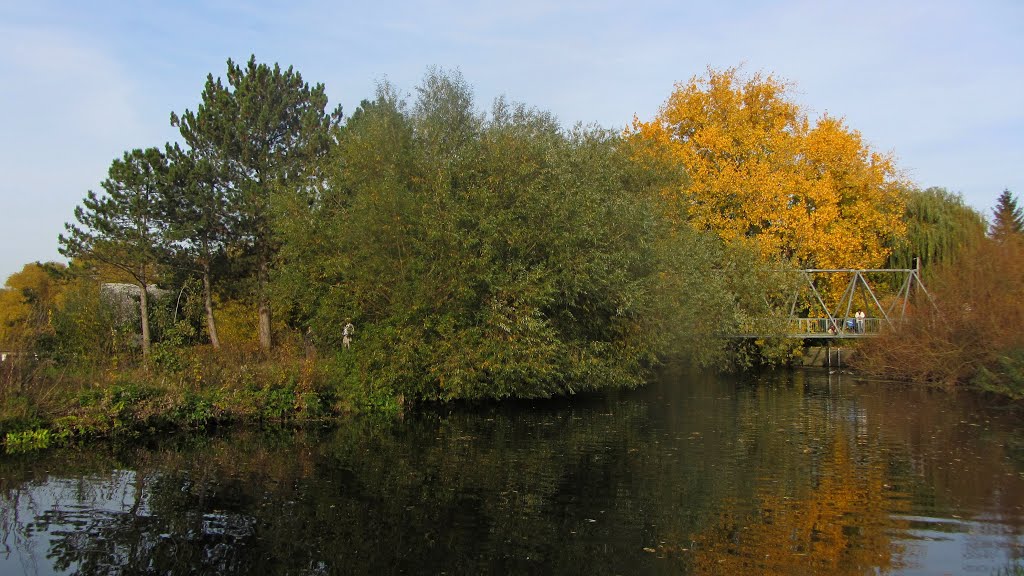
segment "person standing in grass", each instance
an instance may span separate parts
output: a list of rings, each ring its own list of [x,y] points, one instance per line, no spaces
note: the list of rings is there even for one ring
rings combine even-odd
[[[349,318],[346,318],[344,327],[343,328],[343,342],[342,340],[343,349],[350,349],[351,341],[355,331],[355,329]]]

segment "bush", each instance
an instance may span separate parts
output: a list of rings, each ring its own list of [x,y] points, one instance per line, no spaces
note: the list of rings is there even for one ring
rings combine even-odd
[[[8,432],[5,437],[5,448],[8,453],[26,452],[35,450],[44,449],[50,446],[51,440],[51,433],[49,429],[42,428],[18,432]]]
[[[1017,349],[1009,351],[1006,355],[998,356],[991,366],[982,366],[970,383],[981,390],[1006,396],[1014,400],[1024,399],[1024,349]]]
[[[857,367],[872,375],[949,387],[972,385],[1011,396],[1020,395],[1020,350],[1024,349],[1024,259],[1024,240],[1008,239],[1004,241],[986,240],[963,251],[953,263],[941,267],[932,275],[931,300],[919,294],[909,319],[896,330],[864,344],[856,362]]]
[[[563,129],[551,114],[498,100],[489,115],[474,110],[472,92],[458,75],[429,72],[414,105],[408,106],[388,86],[353,114],[340,140],[332,185],[316,198],[282,199],[277,227],[282,243],[281,267],[274,274],[278,308],[297,325],[310,326],[310,339],[323,349],[340,349],[340,328],[350,316],[358,328],[352,350],[356,364],[344,373],[368,382],[365,397],[439,400],[518,397],[544,397],[606,387],[631,387],[642,383],[659,354],[667,352],[712,358],[714,354],[698,354],[718,345],[702,330],[674,340],[671,333],[695,327],[701,321],[692,310],[731,311],[733,299],[720,282],[719,248],[691,230],[672,230],[657,195],[663,183],[680,175],[655,173],[634,161],[629,143],[617,133],[596,128]]]

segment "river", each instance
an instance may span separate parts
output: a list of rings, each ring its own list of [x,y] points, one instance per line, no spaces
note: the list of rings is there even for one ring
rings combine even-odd
[[[740,378],[666,370],[657,381],[642,389],[548,401],[499,403],[420,410],[401,419],[357,418],[325,429],[237,429],[0,457],[0,574],[877,574],[1024,574],[1024,436],[1021,411],[972,396],[878,383],[825,372],[785,372]]]

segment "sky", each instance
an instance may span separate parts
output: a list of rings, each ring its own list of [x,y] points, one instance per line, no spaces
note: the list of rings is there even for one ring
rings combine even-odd
[[[677,84],[715,69],[739,66],[745,74],[770,74],[794,84],[793,97],[813,119],[825,114],[843,119],[876,150],[893,153],[902,172],[919,187],[940,186],[962,195],[968,204],[988,216],[1003,189],[1024,195],[1024,2],[1019,0],[701,1],[509,0],[470,2],[428,0],[393,2],[310,0],[247,2],[237,0],[111,1],[0,0],[0,280],[34,261],[60,261],[58,237],[89,189],[98,192],[111,162],[127,151],[177,141],[169,113],[196,109],[207,74],[224,77],[227,58],[293,66],[309,84],[324,83],[332,108],[340,103],[348,115],[385,80],[410,95],[431,66],[459,71],[474,89],[478,107],[485,110],[497,96],[553,112],[566,127],[579,122],[621,129],[634,119],[651,120]]]

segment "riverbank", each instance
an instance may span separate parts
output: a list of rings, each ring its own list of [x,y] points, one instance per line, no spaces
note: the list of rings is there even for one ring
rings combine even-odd
[[[341,352],[329,357],[283,351],[269,357],[255,350],[231,349],[216,351],[205,345],[176,350],[174,354],[157,353],[151,364],[120,366],[116,358],[103,367],[60,367],[50,361],[27,357],[4,360],[0,374],[0,439],[4,451],[11,453],[44,449],[51,446],[107,438],[130,438],[168,432],[201,430],[220,425],[304,425],[336,422],[356,414],[398,415],[417,400],[366,376],[354,353]],[[809,347],[793,367],[840,369],[857,373],[863,354],[861,345],[837,347]]]
[[[343,355],[327,358],[264,357],[236,352],[216,355],[201,347],[179,356],[174,365],[157,364],[146,367],[117,368],[116,364],[102,369],[62,368],[44,360],[26,359],[18,365],[6,364],[0,406],[0,434],[5,452],[29,451],[78,441],[114,437],[134,437],[175,430],[196,430],[223,424],[302,424],[332,421],[359,413],[397,414],[405,408],[405,397],[359,379],[350,358]]]

